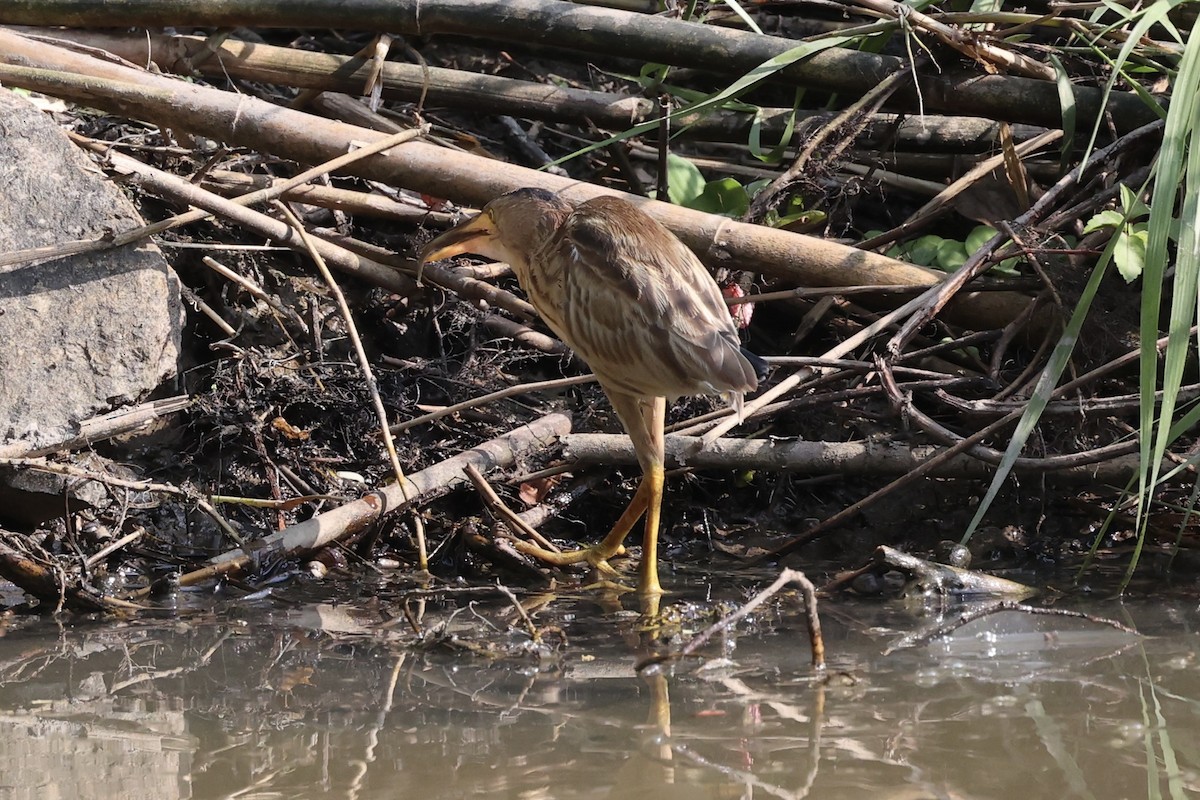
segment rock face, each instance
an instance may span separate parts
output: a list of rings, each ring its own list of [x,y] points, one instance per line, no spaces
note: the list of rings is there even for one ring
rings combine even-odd
[[[0,443],[21,440],[36,446],[51,445],[72,435],[78,421],[121,404],[138,400],[175,374],[184,315],[177,278],[155,245],[145,244],[0,269]],[[143,224],[134,207],[60,131],[52,119],[15,94],[0,89],[0,253],[100,236]]]

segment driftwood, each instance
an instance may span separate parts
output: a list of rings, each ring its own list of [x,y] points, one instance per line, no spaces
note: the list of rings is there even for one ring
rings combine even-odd
[[[373,155],[346,168],[347,172],[444,197],[480,203],[517,187],[539,186],[579,201],[602,195],[622,195],[668,226],[709,264],[760,272],[804,285],[935,285],[944,277],[941,273],[822,239],[749,224],[552,175],[419,142],[410,142],[385,154]],[[375,142],[382,134],[283,108],[248,97],[149,74],[29,40],[0,29],[0,62],[36,65],[32,67],[0,66],[0,79],[7,84],[32,89],[136,117],[161,120],[164,124],[237,144],[265,150],[306,163],[319,163],[347,151],[352,142]],[[1002,327],[1020,316],[1031,301],[1012,292],[961,294],[947,310],[947,317],[981,329]],[[1033,322],[1035,329],[1051,323],[1051,316],[1047,313]]]
[[[761,591],[737,609],[692,638],[679,652],[661,656],[653,656],[638,663],[636,670],[641,671],[651,666],[689,657],[719,633],[729,630],[739,621],[750,614],[790,583],[796,584],[800,589],[803,602],[811,655],[811,665],[814,673],[819,676],[825,672],[825,647],[820,623],[816,588],[803,572],[786,567],[771,585]]]
[[[154,63],[165,72],[188,75],[192,70],[215,78],[232,77],[252,81],[351,94],[360,92],[376,66],[364,58],[307,51],[230,38],[214,43],[208,37],[86,30],[17,28],[25,33],[54,40],[69,41],[110,52],[134,64]],[[574,124],[585,118],[600,128],[619,131],[661,117],[659,103],[645,98],[554,85],[459,70],[388,61],[378,66],[383,98],[416,102],[423,101],[426,107],[466,109],[476,113],[508,114],[530,119]],[[950,149],[957,153],[988,150],[998,145],[1001,123],[977,117],[925,115],[913,119],[894,114],[872,114],[856,144],[859,148]],[[717,111],[707,115],[684,114],[674,123],[680,137],[710,141],[746,142],[757,114],[734,111]],[[757,113],[761,136],[771,140],[780,138],[794,113],[797,127],[830,118],[830,111],[763,107]],[[1043,132],[1041,126],[1015,125],[1013,139],[1022,141]],[[354,122],[341,112],[328,116]],[[348,110],[363,107],[356,100]],[[652,140],[657,130],[646,132]]]
[[[135,610],[141,607],[127,601],[106,597],[76,574],[68,575],[53,556],[46,553],[34,554],[39,549],[25,537],[0,529],[0,578],[9,581],[57,611],[68,609],[86,612]]]
[[[168,415],[184,410],[191,404],[189,396],[179,396],[143,403],[133,407],[119,409],[82,421],[76,436],[54,444],[35,448],[26,442],[16,441],[0,445],[0,459],[37,457],[59,452],[78,449],[118,436],[144,430]]]
[[[699,469],[788,471],[825,475],[904,475],[945,452],[947,448],[935,446],[916,446],[885,442],[831,442],[752,440],[731,438],[717,439],[701,449],[703,437],[669,436],[665,439],[668,464]],[[1053,473],[1056,479],[1074,483],[1106,482],[1121,484],[1137,473],[1138,456],[1126,455],[1083,465],[1075,464],[1059,469],[1041,464],[1035,459],[1026,459],[1014,469],[1017,474]],[[571,434],[563,438],[564,455],[582,464],[637,464],[629,437],[612,434]],[[929,471],[929,477],[945,477],[987,479],[995,472],[995,465],[975,457],[959,454]]]
[[[463,470],[469,464],[484,473],[498,467],[510,466],[525,453],[547,446],[570,431],[570,417],[561,413],[552,413],[428,468],[409,475],[403,485],[391,484],[356,500],[258,540],[244,548],[233,549],[211,559],[208,566],[180,577],[180,585],[189,585],[223,574],[239,571],[251,564],[253,559],[268,554],[293,557],[312,552],[358,532],[387,515],[406,508],[419,501],[426,502],[468,482]],[[138,596],[148,595],[149,590],[143,590]]]
[[[1033,587],[983,572],[920,558],[888,546],[879,546],[866,565],[838,576],[820,588],[823,596],[850,586],[860,575],[898,571],[906,574],[910,582],[919,586],[922,596],[958,599],[999,598],[1016,601],[1027,599],[1038,592]]]
[[[414,35],[455,34],[558,48],[743,75],[798,46],[795,40],[553,0],[357,0],[350,10],[340,2],[306,3],[301,7],[250,0],[226,0],[218,5],[128,0],[41,0],[36,3],[23,3],[0,10],[0,23],[88,27],[175,26],[352,28]],[[948,73],[920,77],[918,89],[903,94],[911,111],[925,108],[1053,127],[1061,125],[1061,106],[1055,82],[994,74],[970,77]],[[832,47],[779,71],[779,79],[839,94],[861,95],[904,65],[898,57]],[[1113,92],[1108,98],[1109,120],[1119,131],[1128,130],[1152,120],[1155,114],[1132,93]],[[1103,91],[1092,87],[1073,87],[1079,124],[1086,127],[1099,117],[1103,106]]]

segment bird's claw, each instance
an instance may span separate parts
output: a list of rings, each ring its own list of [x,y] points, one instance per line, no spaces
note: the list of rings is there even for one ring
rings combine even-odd
[[[602,575],[616,575],[618,571],[608,563],[609,559],[618,556],[624,555],[626,551],[624,545],[619,545],[614,549],[598,545],[565,552],[555,552],[523,540],[515,540],[511,543],[517,550],[526,555],[540,560],[553,566],[567,566],[575,564],[586,563]]]

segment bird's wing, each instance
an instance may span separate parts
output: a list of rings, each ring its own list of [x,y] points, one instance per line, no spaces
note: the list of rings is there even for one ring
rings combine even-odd
[[[565,221],[552,245],[567,266],[561,279],[566,290],[563,325],[569,342],[602,377],[625,382],[645,394],[681,395],[704,392],[751,391],[758,383],[753,369],[742,354],[737,332],[715,281],[691,251],[666,228],[628,202],[604,196],[584,203]]]

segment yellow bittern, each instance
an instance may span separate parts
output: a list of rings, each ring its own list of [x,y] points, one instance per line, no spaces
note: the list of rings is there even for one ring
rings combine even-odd
[[[766,363],[740,346],[737,330],[716,283],[694,254],[671,231],[627,201],[614,197],[599,197],[576,205],[548,191],[530,188],[513,191],[489,202],[477,217],[438,236],[421,251],[421,263],[468,252],[508,263],[531,302],[550,328],[590,366],[630,437],[644,474],[634,497],[609,534],[596,546],[558,554],[525,542],[516,543],[522,551],[557,566],[586,561],[598,569],[611,572],[607,560],[623,551],[623,541],[642,515],[646,515],[639,588],[644,595],[662,594],[657,571],[657,538],[664,485],[664,419],[667,399],[699,394],[725,394],[739,411],[744,393],[755,390]]]

